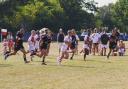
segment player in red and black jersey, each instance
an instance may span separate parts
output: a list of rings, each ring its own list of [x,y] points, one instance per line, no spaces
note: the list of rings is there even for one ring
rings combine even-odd
[[[47,53],[48,50],[49,40],[47,35],[44,29],[43,28],[40,32],[40,36],[39,47],[39,53],[36,53],[36,56],[41,57],[39,58],[43,57],[42,61],[42,65],[46,65],[45,60],[46,57],[48,52]]]
[[[48,40],[48,45],[47,52],[47,56],[49,53],[50,47],[52,39],[52,32],[47,28],[45,28],[45,32],[47,36]]]
[[[115,51],[113,50],[117,48],[118,38],[116,35],[116,33],[113,29],[112,34],[109,39],[109,52],[107,56],[108,60],[109,58],[109,57],[112,51]]]
[[[71,30],[72,37],[71,35],[71,40],[70,49],[72,54],[70,58],[70,60],[73,60],[73,58],[77,50],[79,38],[76,33],[74,29]]]
[[[26,58],[26,56],[27,52],[25,50],[23,45],[23,41],[24,29],[22,28],[21,27],[20,31],[17,32],[16,37],[14,48],[14,52],[13,53],[5,54],[5,61],[7,58],[8,57],[12,55],[16,55],[16,54],[19,50],[23,53],[24,61],[25,63],[29,63]]]

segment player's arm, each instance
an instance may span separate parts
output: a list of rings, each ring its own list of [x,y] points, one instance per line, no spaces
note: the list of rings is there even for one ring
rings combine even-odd
[[[59,32],[57,35],[57,42],[59,42]]]

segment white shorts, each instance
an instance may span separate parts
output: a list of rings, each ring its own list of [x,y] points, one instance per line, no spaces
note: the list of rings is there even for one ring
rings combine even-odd
[[[101,44],[101,46],[100,44],[101,48],[106,48],[107,50],[108,46],[108,45]]]
[[[35,46],[28,46],[29,52],[34,51],[35,51]]]
[[[35,49],[39,49],[39,41],[36,41],[35,48]]]
[[[119,53],[123,53],[124,54],[125,53],[125,49],[124,48],[120,48],[119,51]]]
[[[68,47],[69,46],[63,43],[61,47],[61,52],[67,52]]]
[[[85,48],[89,50],[90,49],[88,45],[86,44],[84,44],[83,46],[84,50]]]
[[[61,49],[61,48],[63,44],[64,43],[58,43],[59,47],[58,45],[59,49]]]

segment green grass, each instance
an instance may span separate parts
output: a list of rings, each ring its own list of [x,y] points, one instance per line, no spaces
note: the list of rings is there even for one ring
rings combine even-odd
[[[128,87],[128,58],[127,56],[121,57],[110,57],[110,60],[107,60],[106,57],[94,56],[88,56],[87,58],[87,62],[83,61],[83,56],[80,55],[75,57],[73,61],[68,60],[64,60],[61,66],[57,66],[56,61],[56,57],[58,54],[57,48],[57,44],[53,43],[51,46],[50,54],[51,55],[47,57],[47,64],[49,64],[45,66],[41,65],[41,59],[40,59],[36,57],[35,56],[34,61],[29,64],[24,64],[22,57],[22,55],[18,55],[10,57],[9,57],[7,61],[4,61],[0,55],[0,81],[0,89],[127,89]]]

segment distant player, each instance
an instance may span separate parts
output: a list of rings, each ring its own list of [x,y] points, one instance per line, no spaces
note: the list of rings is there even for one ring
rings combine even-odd
[[[100,46],[101,44],[101,56],[106,56],[106,51],[108,47],[109,36],[107,35],[105,30],[104,29],[100,39],[101,43]]]
[[[119,53],[119,56],[124,56],[126,50],[125,45],[125,43],[121,40],[120,39],[119,46],[119,51],[118,49]]]
[[[94,32],[91,36],[93,47],[93,54],[94,56],[97,52],[98,53],[99,44],[100,40],[100,34],[98,33],[96,28],[95,27]]]
[[[60,55],[61,48],[62,44],[63,46],[64,40],[65,35],[62,29],[60,29],[58,34],[57,35],[57,40],[59,47],[59,53]]]
[[[3,50],[2,50],[4,55],[7,53],[9,53],[8,48],[8,40],[6,39],[4,39],[2,43],[2,46]]]
[[[8,32],[7,38],[8,42],[9,53],[10,52],[13,50],[14,50],[14,40],[11,32]]]

